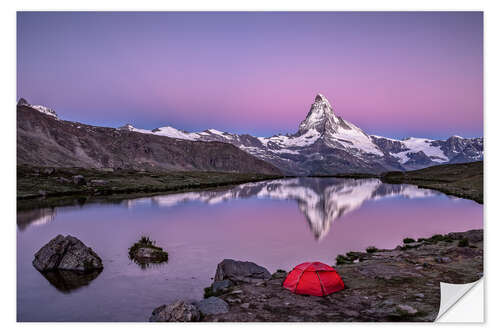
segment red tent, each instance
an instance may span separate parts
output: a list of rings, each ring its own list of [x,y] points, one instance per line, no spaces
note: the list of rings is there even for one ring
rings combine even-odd
[[[301,294],[317,296],[324,296],[344,289],[344,284],[340,276],[332,267],[320,262],[305,262],[295,267],[287,276],[283,284],[283,287],[297,294]]]

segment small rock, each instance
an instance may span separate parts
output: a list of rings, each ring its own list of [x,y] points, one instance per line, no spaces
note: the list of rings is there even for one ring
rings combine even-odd
[[[238,289],[233,291],[229,294],[239,294],[243,293],[243,291]]]
[[[426,296],[422,293],[418,293],[414,295],[416,296],[415,297],[419,298],[423,298]]]
[[[248,303],[244,303],[239,306],[245,309],[248,309],[250,306],[250,304]]]
[[[70,183],[71,181],[71,180],[64,177],[57,177],[56,180],[58,183]]]
[[[51,175],[55,173],[55,169],[53,168],[45,168],[41,170],[41,173],[45,175]]]
[[[390,300],[386,300],[381,303],[381,304],[386,306],[390,306],[394,305],[394,302]]]
[[[226,280],[219,281],[215,281],[212,285],[212,292],[214,293],[218,293],[216,292],[221,291],[228,288],[232,286],[232,282],[231,281],[226,279]]]
[[[436,257],[435,260],[436,262],[441,263],[447,263],[451,262],[451,259],[448,257]]]
[[[417,313],[419,311],[414,308],[408,305],[401,304],[397,306],[397,310],[404,314],[409,315],[413,315]]]
[[[46,196],[47,192],[43,190],[39,190],[38,193],[43,196]]]
[[[181,300],[177,300],[177,301],[169,305],[163,305],[153,310],[151,317],[149,319],[150,322],[191,322],[200,320],[200,311],[192,304],[187,303]]]
[[[77,185],[85,185],[86,183],[85,178],[81,175],[77,175],[72,177],[73,183]]]
[[[214,314],[227,313],[229,310],[229,305],[225,301],[220,298],[212,296],[212,297],[207,298],[202,300],[197,303],[196,304],[200,312],[204,315],[210,315]]]
[[[65,237],[61,235],[58,235],[45,245],[35,254],[35,258],[32,263],[35,268],[41,272],[59,269],[64,270],[71,270],[85,272],[89,272],[95,270],[101,270],[103,267],[101,258],[89,247],[88,247],[78,239],[69,235]]]
[[[354,310],[345,310],[343,313],[348,316],[351,317],[359,317],[360,313]]]
[[[232,303],[240,303],[242,302],[241,299],[237,298],[228,297],[226,300],[227,302]]]
[[[109,182],[105,180],[101,180],[97,179],[96,180],[92,180],[90,181],[91,185],[104,185],[108,183]]]
[[[266,286],[266,282],[264,281],[260,281],[255,284],[257,287],[263,286]]]

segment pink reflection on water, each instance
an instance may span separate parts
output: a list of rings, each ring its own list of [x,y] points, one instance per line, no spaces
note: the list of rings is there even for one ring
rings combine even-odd
[[[440,194],[406,186],[395,186],[369,181],[304,179],[299,181],[239,186],[227,191],[211,191],[187,193],[183,195],[141,199],[125,205],[88,205],[80,209],[70,208],[56,209],[56,213],[49,211],[51,217],[18,228],[17,256],[18,284],[18,319],[23,320],[135,320],[144,321],[150,314],[152,309],[160,304],[169,303],[179,298],[200,299],[204,288],[210,284],[218,263],[225,258],[253,261],[273,272],[279,268],[287,270],[304,261],[320,261],[334,265],[336,255],[350,251],[362,251],[367,247],[373,245],[379,248],[392,248],[400,244],[405,237],[427,237],[437,234],[483,228],[483,206],[469,200],[452,199]],[[104,271],[87,286],[73,293],[61,296],[31,264],[35,252],[56,234],[71,234],[81,239],[102,257],[105,267]],[[169,252],[169,262],[154,269],[142,270],[128,259],[127,250],[141,235],[148,235]]]

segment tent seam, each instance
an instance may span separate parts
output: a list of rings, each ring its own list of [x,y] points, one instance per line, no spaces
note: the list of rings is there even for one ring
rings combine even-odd
[[[295,286],[294,291],[295,292],[298,286],[298,282],[299,283],[301,279],[303,274],[304,274],[305,270],[303,270],[297,280],[297,282]]]
[[[326,296],[326,291],[324,287],[323,283],[320,277],[318,272],[316,270],[316,274],[320,283],[321,288],[323,293],[323,296]]]

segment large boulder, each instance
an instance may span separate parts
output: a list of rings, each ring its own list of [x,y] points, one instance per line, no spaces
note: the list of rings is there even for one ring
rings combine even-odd
[[[200,313],[196,306],[192,304],[187,303],[182,300],[178,300],[170,305],[163,305],[153,310],[151,317],[149,319],[150,322],[185,322],[200,321]]]
[[[229,310],[229,305],[225,301],[220,298],[212,296],[212,297],[207,298],[200,301],[196,303],[196,305],[201,313],[204,315],[210,315],[214,314],[227,313]]]
[[[82,272],[90,272],[96,270],[102,270],[103,267],[101,258],[89,247],[88,247],[77,238],[69,235],[65,236],[59,235],[54,238],[37,252],[33,261],[33,265],[38,271],[43,272],[55,270],[70,270]]]
[[[226,279],[230,280],[234,282],[258,282],[263,280],[267,280],[271,278],[271,274],[267,269],[252,262],[237,261],[230,259],[225,259],[218,264],[215,276],[213,281],[221,281]]]

